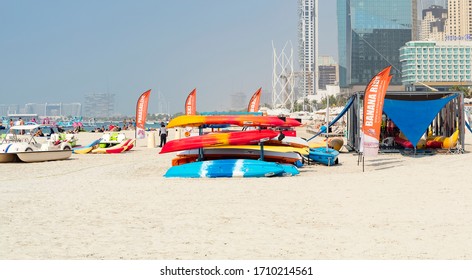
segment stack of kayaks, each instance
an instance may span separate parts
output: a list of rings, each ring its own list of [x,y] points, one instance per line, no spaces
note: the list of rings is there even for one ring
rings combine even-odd
[[[168,125],[169,129],[177,126],[185,127],[192,126],[201,127],[216,125],[230,125],[252,127],[254,128],[242,131],[222,132],[199,135],[170,141],[165,144],[160,153],[181,151],[172,161],[172,166],[164,177],[265,177],[295,175],[299,173],[296,166],[301,166],[302,156],[293,149],[302,149],[308,155],[308,145],[302,141],[288,138],[284,141],[280,135],[280,131],[274,130],[273,127],[289,127],[301,125],[295,119],[263,116],[246,115],[212,116],[186,115],[171,120]],[[260,144],[266,142],[271,145]],[[286,150],[277,150],[279,147]]]

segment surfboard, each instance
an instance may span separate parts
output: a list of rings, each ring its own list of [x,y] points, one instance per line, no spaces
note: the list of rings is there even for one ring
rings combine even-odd
[[[294,126],[298,126],[302,124],[295,119],[289,118],[281,118],[274,116],[265,116],[243,115],[217,115],[213,116],[193,115],[183,115],[175,118],[170,121],[167,126],[168,128],[177,127],[182,127],[191,126],[196,127],[204,125],[224,125],[226,124],[240,126],[254,126],[275,127]]]
[[[213,133],[172,140],[166,143],[160,152],[160,154],[178,151],[208,147],[227,145],[235,145],[257,143],[261,140],[266,138],[269,139],[278,135],[278,132],[271,130],[249,130],[247,131],[231,132]]]
[[[165,173],[164,177],[169,178],[206,178],[229,177],[265,177],[282,176],[285,172],[294,170],[276,163],[256,160],[240,159],[221,159],[219,160],[213,160],[194,162],[181,165],[173,166]]]

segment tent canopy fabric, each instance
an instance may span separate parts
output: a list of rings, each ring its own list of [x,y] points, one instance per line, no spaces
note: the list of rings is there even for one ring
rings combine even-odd
[[[458,95],[454,94],[439,99],[422,101],[411,101],[387,99],[384,100],[384,106],[383,110],[414,146],[416,145],[428,127],[442,108]]]

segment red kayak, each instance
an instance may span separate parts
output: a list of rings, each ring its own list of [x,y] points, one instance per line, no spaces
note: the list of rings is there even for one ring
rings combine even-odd
[[[270,139],[280,134],[276,131],[270,130],[248,130],[250,131],[245,131],[221,133],[215,133],[196,136],[189,137],[170,141],[165,144],[160,153],[165,153],[185,150],[228,145],[244,145],[256,143],[265,138]]]
[[[405,148],[408,148],[413,149],[413,145],[412,144],[409,140],[401,138],[401,137],[396,136],[394,139],[395,142]]]

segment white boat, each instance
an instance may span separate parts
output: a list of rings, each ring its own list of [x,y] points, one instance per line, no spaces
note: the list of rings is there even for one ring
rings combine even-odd
[[[69,158],[72,154],[72,150],[57,150],[55,151],[42,151],[22,152],[16,153],[17,158],[18,157],[20,161],[29,163],[32,162],[40,162],[47,161],[64,160]]]
[[[31,162],[64,159],[70,157],[71,151],[71,145],[66,141],[59,140],[59,134],[52,128],[49,135],[37,137],[39,129],[44,126],[36,124],[32,124],[30,125],[24,125],[14,126],[10,128],[5,137],[0,144],[0,162],[11,162],[20,161]],[[26,153],[34,153],[34,155],[30,155],[22,156]],[[62,153],[55,153],[57,152],[64,152]]]

